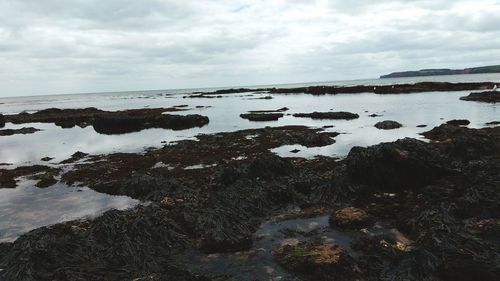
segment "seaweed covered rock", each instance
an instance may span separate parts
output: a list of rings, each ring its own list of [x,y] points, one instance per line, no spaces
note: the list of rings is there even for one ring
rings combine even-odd
[[[171,115],[163,114],[164,112],[179,111],[184,109],[175,108],[156,108],[134,109],[119,111],[104,111],[96,108],[68,109],[51,108],[38,111],[34,113],[23,113],[5,116],[5,120],[16,124],[42,122],[40,123],[52,123],[63,128],[71,128],[76,126],[85,127],[93,125],[95,130],[99,133],[108,134],[119,134],[139,131],[144,129],[155,128],[161,128],[177,130],[203,126],[209,123],[208,117],[195,114],[186,116],[178,115]]]
[[[388,130],[400,128],[402,127],[402,124],[399,123],[395,121],[390,120],[387,120],[379,122],[374,125],[377,129]]]
[[[358,208],[352,207],[348,207],[336,211],[331,214],[329,218],[330,225],[333,227],[348,228],[354,228],[361,227],[365,226],[371,222],[372,218],[363,210]]]
[[[359,147],[353,147],[346,158],[347,176],[354,183],[377,187],[385,191],[395,191],[410,188],[416,188],[432,182],[441,177],[450,173],[446,160],[441,156],[437,150],[429,146],[424,142],[415,139],[405,138],[392,143],[384,143],[365,148]]]
[[[284,116],[284,114],[280,113],[249,113],[245,114],[240,114],[240,117],[244,119],[246,119],[250,121],[276,121]]]
[[[1,115],[0,113],[0,128],[3,128],[5,125],[5,118],[2,113]]]
[[[144,129],[153,128],[160,128],[176,130],[181,130],[196,127],[201,127],[209,123],[208,117],[195,114],[193,115],[186,115],[184,116],[180,115],[160,114],[162,115],[146,116],[148,117],[132,115],[105,115],[99,116],[94,120],[93,125],[96,132],[103,134],[121,134],[140,131]]]
[[[422,133],[424,136],[434,141],[439,142],[444,151],[449,157],[458,158],[465,160],[479,159],[480,158],[495,155],[500,151],[500,133],[493,128],[487,128],[481,131],[447,124],[443,124],[427,132]]]
[[[470,124],[470,121],[465,119],[455,119],[453,120],[448,121],[445,123],[449,125],[462,126],[466,126]]]
[[[38,131],[42,131],[39,129],[38,129],[31,127],[22,127],[24,128],[16,129],[10,129],[0,130],[0,136],[9,136],[17,134],[32,134]]]
[[[360,280],[360,270],[351,256],[343,249],[339,245],[333,244],[315,244],[299,243],[295,245],[285,245],[277,248],[273,251],[273,255],[277,258],[281,265],[292,271],[307,277],[307,280],[340,280],[344,281],[351,280]]]
[[[487,91],[483,92],[474,92],[470,94],[467,96],[461,97],[460,100],[469,101],[473,101],[491,103],[496,103],[500,102],[500,91]]]
[[[126,211],[109,211],[97,219],[89,221],[75,221],[37,229],[26,234],[19,238],[5,254],[5,269],[0,272],[0,280],[127,280],[135,276],[142,276],[154,273],[170,274],[173,266],[170,257],[173,251],[183,249],[188,242],[188,238],[176,222],[169,218],[168,212],[161,208],[149,206]]]
[[[249,168],[250,174],[255,177],[268,177],[281,176],[288,175],[294,171],[293,165],[286,159],[273,154],[265,154],[263,155],[259,155],[251,164]]]
[[[355,113],[347,112],[339,111],[341,112],[323,112],[303,113],[297,113],[292,115],[295,117],[307,118],[316,119],[326,119],[337,120],[341,119],[346,120],[356,119],[359,118],[359,115]]]

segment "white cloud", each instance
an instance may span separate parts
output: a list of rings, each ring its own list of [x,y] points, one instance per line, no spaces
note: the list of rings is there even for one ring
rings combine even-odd
[[[144,1],[52,0],[37,1],[23,0],[3,0],[0,4],[0,82],[3,89],[0,96],[122,90],[261,84],[311,81],[353,79],[375,77],[391,71],[432,67],[464,67],[495,63],[494,59],[500,56],[500,1],[481,0],[477,1],[429,0],[399,1],[395,0],[367,1],[246,0],[234,1],[224,0],[212,1],[148,0]]]

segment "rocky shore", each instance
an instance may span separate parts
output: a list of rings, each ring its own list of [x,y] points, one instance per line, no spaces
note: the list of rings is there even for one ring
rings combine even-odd
[[[178,130],[186,129],[196,127],[201,127],[209,123],[208,117],[196,114],[190,115],[180,115],[164,114],[165,112],[182,111],[186,109],[176,107],[170,108],[158,108],[134,109],[119,111],[105,111],[95,108],[73,109],[63,109],[53,108],[42,110],[32,113],[22,113],[2,116],[6,122],[10,122],[15,124],[34,123],[53,123],[62,128],[72,128],[76,126],[82,127],[93,126],[96,132],[104,134],[120,134],[140,131],[144,129],[155,128],[160,128]]]
[[[0,243],[0,280],[269,280],[286,275],[286,280],[500,280],[500,274],[500,127],[473,129],[451,124],[444,124],[423,134],[432,142],[425,142],[409,138],[364,148],[354,147],[345,159],[320,157],[308,160],[301,158],[282,158],[269,152],[271,148],[292,144],[314,147],[332,144],[336,134],[300,126],[266,128],[197,136],[198,140],[187,140],[139,154],[124,153],[85,156],[70,170],[55,171],[45,167],[21,167],[10,171],[0,170],[0,180],[7,182],[19,175],[36,176],[59,173],[64,183],[85,185],[100,192],[130,196],[150,203],[125,211],[110,210],[98,218],[77,220],[37,229],[22,236],[12,243]],[[268,246],[258,230],[272,218],[276,225],[305,219],[320,228],[289,229],[284,227]],[[254,265],[260,261],[266,261],[265,268]],[[321,225],[326,213],[329,224]]]
[[[222,95],[227,94],[251,92],[262,92],[274,94],[301,94],[299,93],[315,95],[338,94],[372,93],[379,94],[403,94],[438,91],[457,91],[480,90],[486,90],[491,89],[496,86],[496,83],[490,82],[460,83],[436,82],[418,82],[420,83],[408,84],[378,85],[335,86],[314,86],[291,88],[257,88],[255,89],[249,88],[229,89],[219,90],[211,92],[198,92],[185,97],[198,98],[209,98],[222,97]]]

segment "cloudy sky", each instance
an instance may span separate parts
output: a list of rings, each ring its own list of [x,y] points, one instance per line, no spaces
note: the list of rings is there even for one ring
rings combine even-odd
[[[192,0],[0,0],[0,96],[51,94],[108,91],[250,85],[373,78],[392,71],[437,67],[462,68],[472,66],[500,64],[500,0],[476,0],[472,1],[442,0],[367,1],[361,0],[294,0]]]

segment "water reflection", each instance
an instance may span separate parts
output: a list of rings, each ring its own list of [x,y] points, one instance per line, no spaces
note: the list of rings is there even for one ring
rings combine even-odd
[[[57,223],[59,222],[72,220],[84,217],[91,217],[96,216],[110,209],[117,209],[121,210],[133,207],[140,202],[125,196],[114,196],[98,193],[87,188],[83,188],[69,187],[60,183],[48,188],[42,189],[34,187],[35,181],[29,180],[20,180],[16,189],[0,189],[0,242],[8,242],[16,239],[21,234],[36,228]]]
[[[156,107],[169,107],[186,103],[190,109],[179,114],[197,113],[210,117],[210,122],[206,127],[177,131],[158,129],[151,129],[123,135],[99,135],[91,127],[83,128],[62,129],[52,124],[23,124],[19,125],[7,124],[6,128],[15,128],[30,126],[44,130],[31,135],[19,135],[0,137],[0,162],[13,163],[17,165],[28,162],[37,163],[39,159],[46,156],[55,157],[57,162],[67,158],[77,150],[92,154],[116,152],[137,152],[149,147],[161,147],[163,142],[171,142],[192,137],[201,133],[214,133],[269,126],[302,125],[318,127],[334,126],[326,130],[346,133],[336,137],[336,144],[327,147],[313,150],[323,155],[343,156],[347,154],[351,147],[356,145],[365,146],[406,137],[420,138],[419,134],[450,119],[469,119],[471,123],[470,127],[483,127],[484,123],[497,120],[499,115],[499,105],[462,101],[458,99],[469,92],[431,92],[405,95],[377,95],[368,93],[364,94],[315,96],[307,95],[276,95],[270,100],[246,100],[240,95],[228,95],[223,98],[213,99],[183,99],[181,95],[171,96],[154,96],[149,99],[132,98],[125,103],[120,99],[92,100],[79,104],[68,104],[67,100],[60,103],[56,101],[50,105],[56,107],[69,106],[78,107],[94,106],[107,110],[118,110],[128,108],[140,108],[150,105]],[[361,116],[357,120],[314,120],[306,118],[296,118],[288,114],[301,112],[324,111],[330,110],[355,112]],[[239,114],[249,111],[285,107],[290,108],[286,116],[275,122],[252,122],[240,118]],[[403,124],[403,128],[386,131],[373,128],[374,123],[384,120],[394,120]],[[377,117],[368,117],[374,113],[384,115]],[[421,124],[426,124],[428,128],[417,128]],[[212,108],[195,108],[208,105]],[[255,94],[255,96],[264,96],[267,94]],[[42,109],[48,105],[39,105]]]

